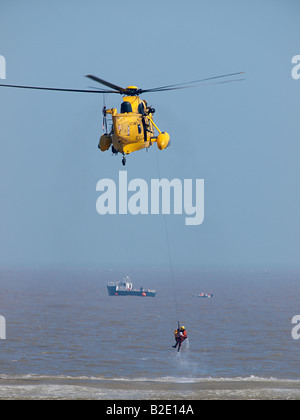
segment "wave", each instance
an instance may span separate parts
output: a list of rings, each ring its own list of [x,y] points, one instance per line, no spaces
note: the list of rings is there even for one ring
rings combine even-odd
[[[300,399],[300,379],[285,379],[260,377],[254,376],[225,378],[221,377],[176,377],[172,376],[156,377],[124,377],[110,378],[103,376],[41,375],[36,374],[16,375],[1,374],[0,379],[0,400],[14,399],[39,400],[50,399],[54,400],[75,399],[102,400],[178,400],[225,400],[232,399],[249,400]]]
[[[110,377],[101,375],[91,376],[87,376],[83,375],[79,376],[67,375],[48,375],[34,374],[14,375],[0,374],[0,381],[44,381],[48,382],[75,381],[82,382],[86,381],[125,382],[164,383],[187,384],[206,383],[213,382],[211,383],[224,382],[257,382],[280,383],[300,384],[300,379],[279,378],[269,377],[260,377],[253,375],[243,377],[239,376],[235,377],[213,377],[209,376],[205,377],[185,377],[173,376],[151,377]]]

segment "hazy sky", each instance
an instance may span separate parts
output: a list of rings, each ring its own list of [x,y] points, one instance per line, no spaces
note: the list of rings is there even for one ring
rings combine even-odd
[[[300,147],[300,81],[292,78],[292,57],[300,54],[300,4],[298,0],[276,1],[171,0],[145,2],[137,1],[15,1],[0,2],[0,54],[6,58],[6,83],[86,89],[95,84],[82,76],[92,73],[121,86],[135,85],[144,88],[183,82],[226,73],[246,71],[245,82],[144,95],[149,104],[156,108],[155,120],[159,127],[170,134],[172,146],[164,151],[157,151],[155,144],[148,152],[142,151],[130,155],[127,160],[128,179],[141,178],[147,181],[159,177],[157,157],[161,178],[205,179],[205,220],[201,226],[185,226],[184,215],[166,216],[174,266],[203,267],[274,267],[300,267],[300,167],[299,163]],[[0,88],[0,265],[72,265],[117,267],[154,266],[168,265],[168,251],[163,216],[99,215],[96,211],[96,183],[103,178],[118,179],[122,159],[96,149],[102,130],[102,95],[77,94],[25,91]],[[112,95],[107,98],[107,106],[119,108],[122,96]]]

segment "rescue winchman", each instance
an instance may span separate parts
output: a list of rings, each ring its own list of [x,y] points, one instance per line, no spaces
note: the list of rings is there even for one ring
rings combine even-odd
[[[184,326],[177,326],[179,327],[175,330],[174,335],[176,343],[176,344],[171,347],[176,348],[178,347],[178,352],[180,351],[182,344],[187,338],[187,332]]]

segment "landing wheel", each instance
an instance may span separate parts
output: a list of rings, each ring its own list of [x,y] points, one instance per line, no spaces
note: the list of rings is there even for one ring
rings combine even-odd
[[[125,155],[122,160],[123,167],[124,166],[126,165],[126,160]]]

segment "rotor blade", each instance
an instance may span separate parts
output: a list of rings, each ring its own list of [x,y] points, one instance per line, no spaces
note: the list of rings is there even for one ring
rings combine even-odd
[[[126,93],[128,92],[127,89],[120,87],[97,77],[92,75],[87,75],[86,77],[96,82],[104,85],[111,88],[116,90],[120,92],[118,93]]]
[[[54,88],[44,87],[26,86],[18,85],[14,85],[0,84],[0,87],[21,88],[19,89],[43,90],[50,91],[71,92],[82,93],[120,93],[116,91],[94,90],[74,89],[72,89]]]
[[[184,83],[170,85],[162,86],[160,87],[142,90],[143,94],[145,92],[152,92],[166,90],[170,89],[171,90],[177,88],[182,88],[188,85],[194,84],[206,81],[222,78],[234,76],[242,74],[244,74],[244,72],[235,72],[237,73],[232,73],[223,75],[215,76],[207,78],[197,80]]]
[[[234,82],[243,81],[246,79],[244,78],[240,78],[242,79],[236,79],[224,81],[215,82],[207,83],[200,83],[192,85],[186,86],[181,86],[166,88],[158,88],[154,90],[152,89],[147,90],[143,90],[142,93],[150,93],[166,91],[177,90],[184,89],[193,88],[201,86],[208,86],[213,85],[230,83]]]
[[[201,86],[207,86],[220,84],[224,84],[243,81],[246,79],[244,78],[240,78],[242,79],[236,79],[224,81],[215,82],[207,83],[199,83],[194,85],[173,87],[167,88],[159,88],[154,90],[150,89],[148,90],[144,90],[140,93],[150,93],[167,91],[184,89],[193,88]]]

